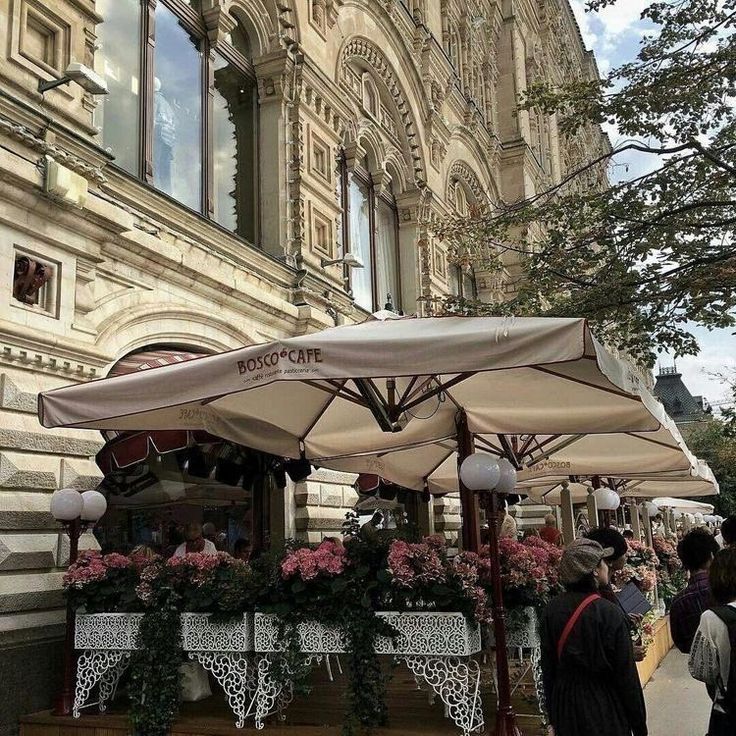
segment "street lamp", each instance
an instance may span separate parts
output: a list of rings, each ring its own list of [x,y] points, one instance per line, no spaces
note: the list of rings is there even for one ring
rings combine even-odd
[[[498,687],[498,709],[494,734],[498,736],[521,736],[521,732],[516,725],[515,715],[511,703],[511,689],[509,672],[505,620],[499,558],[498,530],[501,522],[500,497],[514,490],[516,485],[516,469],[508,460],[485,453],[472,453],[463,460],[460,467],[460,480],[468,490],[484,494],[486,502],[490,500],[490,508],[486,504],[486,510],[489,514],[489,537],[492,595],[493,622],[496,648],[496,660]]]
[[[107,505],[104,495],[94,489],[80,493],[74,489],[59,489],[52,494],[50,505],[51,515],[62,524],[69,538],[69,566],[77,560],[78,552],[78,544],[82,533],[95,524],[105,513]],[[69,602],[67,602],[64,650],[64,667],[62,688],[55,700],[52,714],[57,715],[71,715],[73,706],[74,694],[75,657],[74,652],[74,612]]]

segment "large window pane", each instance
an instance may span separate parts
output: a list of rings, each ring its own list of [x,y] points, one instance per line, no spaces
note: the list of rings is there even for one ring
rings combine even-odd
[[[159,2],[155,10],[156,38],[154,66],[153,135],[153,165],[155,186],[193,209],[201,210],[202,126],[201,74],[202,66],[201,54],[197,43],[179,23],[175,15]]]
[[[98,71],[107,81],[109,94],[98,97],[99,103],[95,113],[95,123],[102,128],[102,143],[105,148],[109,148],[115,157],[115,164],[132,174],[138,174],[139,168],[140,125],[139,127],[141,15],[140,0],[98,0],[96,8],[105,20],[98,28],[101,47],[97,54]]]
[[[252,242],[256,240],[256,182],[255,171],[256,137],[255,123],[256,115],[256,91],[253,83],[218,54],[215,58],[213,123],[214,203],[214,217],[217,222]]]
[[[376,277],[378,296],[378,307],[383,308],[385,304],[390,302],[398,312],[400,305],[399,274],[397,232],[397,220],[396,213],[393,207],[383,200],[379,200],[377,210],[376,255]]]
[[[362,261],[364,268],[360,269],[351,269],[351,286],[355,302],[360,306],[368,310],[373,311],[373,302],[371,281],[372,265],[370,242],[370,218],[369,213],[370,199],[368,186],[355,177],[351,177],[349,191],[349,243],[350,251]]]

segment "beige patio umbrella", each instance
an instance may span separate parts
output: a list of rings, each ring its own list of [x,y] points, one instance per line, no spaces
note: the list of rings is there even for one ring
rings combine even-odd
[[[446,317],[375,321],[332,329],[144,371],[41,393],[38,412],[44,427],[67,426],[102,429],[202,429],[235,442],[278,455],[315,459],[385,451],[455,437],[457,411],[464,410],[470,431],[501,443],[498,436],[528,434],[552,438],[587,433],[657,431],[665,414],[627,363],[611,355],[592,337],[584,319],[523,318],[515,319]]]
[[[264,452],[319,462],[354,458],[367,464],[380,453],[432,448],[431,464],[418,471],[422,478],[447,461],[455,449],[441,443],[454,441],[459,461],[473,452],[474,446],[498,451],[516,465],[536,463],[587,434],[657,432],[666,418],[660,404],[646,391],[632,366],[610,354],[594,339],[583,319],[520,318],[516,319],[446,317],[370,321],[108,379],[46,392],[39,396],[39,415],[44,426],[69,426],[102,429],[200,429]],[[499,678],[499,722],[515,728],[511,706],[499,575],[493,579]],[[476,500],[473,494],[461,489],[466,539],[471,550],[479,546]]]
[[[505,437],[474,434],[473,441],[476,450],[498,455],[510,455],[517,465],[519,486],[553,486],[573,476],[586,478],[592,476],[627,478],[638,475],[650,476],[659,473],[689,476],[697,460],[689,451],[672,420],[664,414],[659,430],[652,432],[629,432],[567,435],[520,435]],[[323,458],[321,462],[325,467],[346,471],[374,473],[406,488],[429,491],[438,495],[460,490],[457,474],[458,440],[454,437],[417,446],[359,456]]]

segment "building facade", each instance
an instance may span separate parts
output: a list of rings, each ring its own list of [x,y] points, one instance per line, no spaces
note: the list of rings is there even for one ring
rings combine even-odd
[[[0,0],[0,179],[0,674],[6,695],[0,702],[0,735],[14,733],[17,714],[47,707],[57,667],[63,615],[60,585],[69,547],[49,514],[49,495],[58,487],[94,488],[100,477],[92,458],[102,442],[97,432],[42,430],[35,415],[38,391],[105,376],[111,364],[136,351],[169,348],[211,353],[356,321],[381,308],[430,315],[437,300],[449,293],[485,299],[503,299],[506,273],[473,273],[472,264],[449,262],[443,244],[432,238],[431,219],[513,201],[544,189],[605,149],[607,139],[594,127],[565,138],[553,118],[516,109],[516,97],[535,81],[589,78],[598,74],[591,53],[586,51],[566,0]],[[280,512],[284,534],[316,539],[337,529],[354,497],[351,477],[323,474],[289,489]],[[70,63],[79,62],[105,78],[110,93],[100,97],[83,78],[41,93],[38,86],[61,79]],[[449,533],[459,526],[458,503],[444,498],[435,504],[428,522]],[[365,268],[348,268],[338,261],[351,252]]]

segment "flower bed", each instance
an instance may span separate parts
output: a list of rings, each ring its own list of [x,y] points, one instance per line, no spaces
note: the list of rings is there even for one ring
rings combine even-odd
[[[657,582],[657,569],[660,563],[654,550],[642,543],[634,540],[628,540],[628,546],[626,563],[623,568],[615,573],[613,577],[613,583],[620,588],[632,581],[644,594],[653,592]]]
[[[280,552],[267,554],[248,565],[221,552],[216,555],[193,554],[171,559],[139,559],[85,552],[65,577],[66,592],[80,617],[78,646],[90,651],[112,646],[126,651],[124,665],[131,660],[131,719],[136,730],[154,736],[165,734],[177,712],[179,687],[178,667],[187,653],[228,677],[226,691],[241,724],[245,711],[239,692],[252,685],[254,674],[242,656],[252,649],[275,657],[267,666],[273,692],[304,685],[310,657],[339,652],[347,654],[348,678],[346,726],[364,729],[386,724],[385,674],[377,658],[381,654],[400,657],[424,679],[431,675],[421,662],[434,657],[440,670],[455,673],[465,685],[475,678],[477,665],[468,659],[480,650],[480,626],[491,622],[490,550],[448,557],[443,537],[418,539],[398,533],[377,532],[367,526],[344,542],[326,541],[314,547],[292,543]],[[509,605],[541,607],[558,588],[556,568],[561,550],[533,537],[522,542],[501,541],[502,580]],[[476,712],[477,702],[464,701],[463,710],[455,713],[456,722],[477,724],[482,720]],[[459,671],[448,659],[460,657],[464,663]],[[258,611],[252,625],[247,612]],[[103,611],[113,616],[90,616]]]
[[[653,540],[653,547],[659,562],[657,569],[657,587],[659,595],[668,611],[675,595],[687,585],[687,576],[676,550],[676,546],[660,535],[654,535]]]

